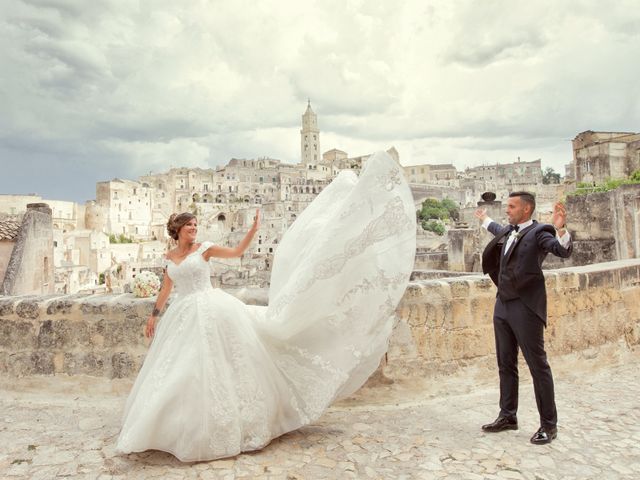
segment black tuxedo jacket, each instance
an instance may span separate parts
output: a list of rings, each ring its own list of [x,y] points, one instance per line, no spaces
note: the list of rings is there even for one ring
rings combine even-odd
[[[555,228],[551,225],[543,224],[534,221],[532,225],[524,229],[515,243],[511,245],[509,250],[504,256],[503,252],[507,237],[513,228],[509,225],[503,226],[495,222],[490,223],[487,230],[495,236],[487,245],[483,253],[482,261],[483,273],[488,273],[499,290],[499,274],[501,266],[509,265],[513,266],[515,287],[520,299],[546,324],[547,304],[544,276],[542,270],[542,264],[547,254],[551,253],[559,257],[568,258],[572,252],[572,243],[565,249],[556,238]]]

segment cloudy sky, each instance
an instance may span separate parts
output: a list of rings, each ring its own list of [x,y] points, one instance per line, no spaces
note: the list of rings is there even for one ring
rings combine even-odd
[[[88,200],[95,197],[95,182],[116,177],[129,178],[178,166],[215,167],[233,158],[271,157],[294,163],[300,158],[300,119],[309,97],[319,118],[322,152],[337,147],[355,156],[396,145],[403,164],[452,163],[460,168],[486,163],[541,159],[560,173],[571,159],[571,139],[583,130],[640,131],[640,10],[636,0],[619,1],[409,0],[398,2],[383,0],[264,1],[4,0],[0,22],[0,193],[37,193],[48,199]]]

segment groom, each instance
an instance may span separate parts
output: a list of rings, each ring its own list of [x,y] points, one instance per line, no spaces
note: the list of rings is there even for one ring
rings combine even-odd
[[[541,224],[531,219],[536,205],[534,196],[527,192],[514,192],[509,195],[506,209],[509,225],[505,226],[498,224],[488,217],[485,209],[479,208],[474,214],[494,237],[483,251],[483,273],[488,273],[498,288],[493,319],[500,384],[500,412],[496,421],[481,427],[486,432],[497,432],[517,429],[518,385],[518,347],[521,350],[531,373],[537,406],[540,417],[540,429],[530,438],[533,444],[549,444],[557,435],[557,415],[555,403],[553,378],[544,347],[543,331],[546,326],[546,297],[545,282],[541,266],[548,252],[567,259],[572,253],[571,238],[566,229],[566,210],[560,202],[554,205],[552,220],[553,225]]]

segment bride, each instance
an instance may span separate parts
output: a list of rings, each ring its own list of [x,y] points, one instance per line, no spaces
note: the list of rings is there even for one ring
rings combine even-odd
[[[274,256],[268,307],[249,306],[210,284],[209,258],[242,256],[259,227],[259,214],[243,240],[234,248],[220,247],[209,242],[196,243],[197,221],[190,213],[171,216],[167,232],[179,243],[168,255],[163,283],[145,333],[154,339],[126,403],[117,449],[122,454],[153,449],[169,452],[182,461],[210,460],[264,447],[275,437],[315,421],[333,401],[356,391],[375,370],[386,349],[393,324],[394,311],[405,290],[413,265],[415,250],[415,214],[412,196],[398,164],[382,151],[369,158],[359,178],[351,171],[343,171],[302,213],[285,234]],[[156,320],[174,287],[176,296],[156,326]]]

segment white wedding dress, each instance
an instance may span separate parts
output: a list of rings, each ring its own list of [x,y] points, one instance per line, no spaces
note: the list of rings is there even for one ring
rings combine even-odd
[[[249,306],[210,284],[210,268],[201,253],[212,244],[206,242],[179,264],[168,262],[167,273],[174,282],[176,295],[158,324],[153,342],[127,401],[117,449],[121,454],[152,449],[170,452],[182,461],[210,460],[264,447],[271,439],[315,421],[333,401],[357,390],[376,369],[385,350],[393,325],[395,309],[405,290],[413,266],[415,251],[415,211],[412,196],[400,168],[384,151],[369,158],[359,178],[352,171],[343,171],[301,214],[283,237],[274,257],[268,307]]]

